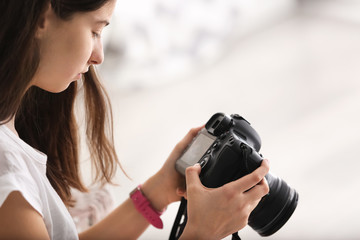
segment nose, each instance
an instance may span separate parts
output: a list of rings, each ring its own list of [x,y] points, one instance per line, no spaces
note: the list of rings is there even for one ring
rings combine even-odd
[[[104,55],[102,43],[103,42],[99,41],[94,45],[94,47],[89,60],[88,63],[91,65],[97,65],[102,63],[104,59]]]

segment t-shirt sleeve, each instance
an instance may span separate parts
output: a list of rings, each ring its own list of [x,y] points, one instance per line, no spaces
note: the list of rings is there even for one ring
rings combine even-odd
[[[0,208],[11,192],[19,191],[28,203],[43,217],[42,208],[42,204],[39,195],[39,189],[33,178],[32,178],[27,169],[26,164],[22,164],[21,159],[18,158],[21,156],[16,156],[16,154],[11,152],[0,152]]]

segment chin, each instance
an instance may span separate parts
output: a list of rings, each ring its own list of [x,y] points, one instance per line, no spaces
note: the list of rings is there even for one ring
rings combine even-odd
[[[52,93],[60,93],[64,91],[69,87],[72,82],[75,82],[73,81],[69,83],[70,84],[59,86],[45,86],[47,87],[41,86],[36,86],[44,90],[45,91]]]

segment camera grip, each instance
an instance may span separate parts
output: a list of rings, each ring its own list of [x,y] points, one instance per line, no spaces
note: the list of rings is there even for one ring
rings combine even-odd
[[[260,166],[263,159],[261,155],[247,144],[242,142],[241,144],[240,142],[240,149],[242,154],[245,161],[245,166],[248,173],[250,173],[252,172]]]

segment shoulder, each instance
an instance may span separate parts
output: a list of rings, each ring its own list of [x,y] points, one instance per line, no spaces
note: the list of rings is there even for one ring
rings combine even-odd
[[[11,193],[14,191],[19,191],[25,199],[27,199],[36,210],[41,213],[42,206],[42,202],[39,196],[40,191],[38,183],[34,178],[34,177],[26,162],[30,162],[26,158],[26,154],[19,148],[15,146],[5,144],[4,141],[0,141],[0,207],[9,195]]]
[[[10,172],[20,172],[25,170],[26,166],[23,155],[20,150],[14,146],[13,146],[2,141],[0,141],[0,176]]]

